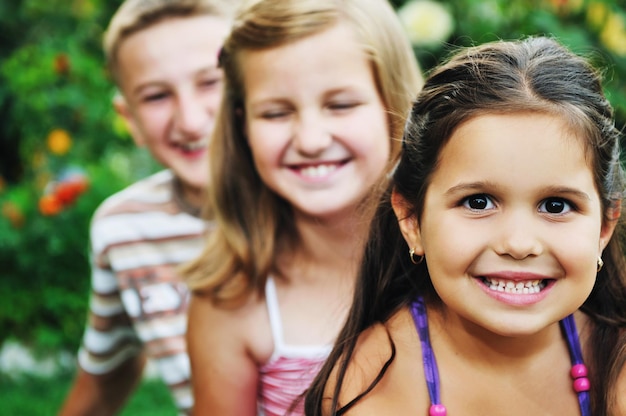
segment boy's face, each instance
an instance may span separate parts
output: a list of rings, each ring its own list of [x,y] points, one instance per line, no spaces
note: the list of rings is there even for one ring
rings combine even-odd
[[[230,28],[230,21],[224,18],[206,15],[186,18],[171,18],[133,34],[122,42],[118,51],[120,89],[124,98],[116,101],[116,109],[126,120],[137,146],[146,146],[157,161],[169,168],[181,179],[187,197],[195,200],[208,181],[207,147],[222,93],[222,70],[217,67],[218,52]]]

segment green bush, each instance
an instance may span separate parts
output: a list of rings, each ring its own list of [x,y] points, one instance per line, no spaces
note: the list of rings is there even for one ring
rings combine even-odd
[[[529,35],[545,35],[554,36],[574,51],[590,58],[595,65],[604,69],[605,92],[615,108],[619,126],[626,126],[626,14],[623,2],[612,0],[447,0],[443,1],[419,0],[398,0],[393,2],[399,7],[418,2],[427,3],[436,3],[442,6],[452,18],[453,26],[448,36],[436,42],[415,44],[415,50],[420,62],[426,70],[442,60],[447,55],[458,46],[469,46],[499,39],[515,39]],[[408,30],[427,32],[441,27],[443,19],[427,8],[428,12],[434,14],[413,21],[416,25],[409,25]]]
[[[86,312],[89,283],[88,248],[88,230],[90,218],[97,205],[106,197],[155,169],[146,154],[136,149],[110,103],[115,90],[104,68],[100,40],[103,29],[120,1],[98,0],[29,0],[21,2],[1,2],[0,7],[0,104],[0,263],[2,267],[0,294],[5,301],[0,304],[0,343],[11,336],[44,349],[61,347],[75,349],[82,333]],[[80,180],[80,187],[70,191],[66,184]],[[64,206],[59,205],[57,196],[65,199]]]
[[[3,415],[37,416],[54,414],[60,407],[64,400],[73,378],[73,374],[59,374],[52,379],[32,377],[23,378],[18,381],[11,380],[0,377],[0,400]],[[170,416],[176,414],[176,408],[167,387],[159,380],[144,379],[138,387],[136,393],[131,396],[128,403],[120,413],[120,416]]]

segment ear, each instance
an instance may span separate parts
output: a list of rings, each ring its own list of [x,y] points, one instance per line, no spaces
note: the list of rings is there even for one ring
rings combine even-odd
[[[421,235],[419,227],[419,222],[414,211],[412,206],[399,194],[394,190],[391,196],[391,203],[395,214],[398,220],[399,226],[406,242],[409,248],[414,250],[415,254],[420,256],[424,255],[424,251],[421,240]]]
[[[608,244],[613,234],[618,223],[619,219],[621,215],[621,200],[612,201],[612,205],[608,208],[604,219],[602,225],[600,233],[599,249],[601,254],[604,249]]]
[[[122,117],[135,143],[138,147],[142,147],[146,145],[146,141],[141,132],[138,126],[134,115],[128,103],[121,93],[116,93],[113,99],[113,105],[114,109],[118,115]]]

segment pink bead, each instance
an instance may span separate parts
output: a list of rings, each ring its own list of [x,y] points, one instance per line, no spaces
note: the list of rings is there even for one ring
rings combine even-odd
[[[572,378],[577,379],[577,378],[586,377],[588,373],[586,366],[583,364],[577,364],[573,366],[572,366],[570,374],[571,374]]]
[[[431,406],[429,410],[429,416],[445,416],[447,415],[447,411],[444,405],[440,404],[435,404]]]
[[[590,382],[588,378],[584,377],[574,380],[573,386],[574,384],[574,389],[576,392],[580,392],[589,391],[590,389]]]

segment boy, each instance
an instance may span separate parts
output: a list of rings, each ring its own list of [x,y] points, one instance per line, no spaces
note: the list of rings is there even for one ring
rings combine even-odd
[[[126,0],[113,17],[103,39],[108,67],[121,93],[114,99],[115,110],[124,118],[137,145],[147,147],[155,159],[168,169],[136,183],[107,199],[94,214],[91,227],[92,287],[90,314],[78,356],[79,370],[60,415],[108,415],[118,412],[140,379],[146,358],[153,360],[182,414],[190,414],[193,405],[190,384],[190,373],[185,341],[188,292],[177,271],[177,265],[199,255],[208,224],[200,218],[200,209],[208,174],[206,151],[222,92],[222,74],[217,61],[219,50],[229,31],[234,8],[234,0]]]

